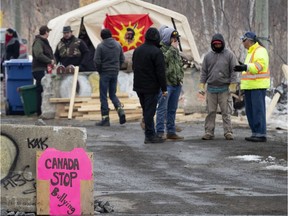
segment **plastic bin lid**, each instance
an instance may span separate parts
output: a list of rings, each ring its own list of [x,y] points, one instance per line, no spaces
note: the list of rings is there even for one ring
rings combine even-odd
[[[18,91],[23,91],[32,89],[36,88],[36,85],[24,85],[26,86],[22,86],[18,88],[20,90]]]
[[[32,61],[28,59],[10,59],[12,60],[8,60],[4,61],[4,65],[3,63],[4,66],[8,65],[6,66],[13,65],[25,65],[25,64],[29,65],[27,64],[31,65],[32,63]]]

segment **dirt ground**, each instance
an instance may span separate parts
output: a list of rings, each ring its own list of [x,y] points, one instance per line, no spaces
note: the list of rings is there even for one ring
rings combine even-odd
[[[246,124],[242,125],[234,123],[234,131],[235,139],[231,141],[226,141],[223,136],[222,124],[218,122],[216,128],[215,139],[211,141],[204,141],[200,139],[203,134],[203,118],[199,120],[177,123],[183,130],[180,134],[184,136],[186,140],[179,142],[166,142],[162,144],[144,144],[144,134],[138,122],[128,123],[122,126],[114,122],[110,127],[96,127],[94,121],[60,120],[46,120],[47,125],[56,126],[85,127],[87,131],[87,150],[94,153],[94,198],[107,201],[113,206],[114,212],[108,215],[227,215],[287,215],[287,130],[280,130],[268,129],[268,141],[264,143],[252,143],[244,140],[244,136],[250,136],[250,131]],[[5,116],[1,116],[1,124],[7,123],[16,124],[34,124],[36,117],[16,116]]]

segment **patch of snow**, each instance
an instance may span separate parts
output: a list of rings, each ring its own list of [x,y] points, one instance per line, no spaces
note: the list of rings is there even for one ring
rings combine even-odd
[[[279,165],[269,165],[271,166],[267,166],[266,169],[271,170],[275,170],[288,171],[288,167],[283,166]]]
[[[254,155],[244,155],[242,156],[232,156],[228,158],[233,159],[237,159],[247,161],[261,161],[262,156]]]
[[[276,161],[276,158],[272,156],[268,156],[267,158],[262,160],[263,157],[262,156],[254,155],[244,155],[242,156],[231,156],[227,158],[232,159],[237,159],[246,161],[259,162],[259,163],[264,165],[266,167],[262,169],[273,170],[275,170],[288,171],[288,168],[287,163],[285,160],[281,159]]]

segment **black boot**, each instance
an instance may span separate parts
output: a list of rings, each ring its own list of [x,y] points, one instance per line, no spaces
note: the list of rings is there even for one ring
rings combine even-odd
[[[95,125],[98,126],[110,126],[110,120],[109,116],[103,116],[101,121],[96,123]]]
[[[119,118],[119,123],[122,124],[126,123],[126,119],[125,112],[123,108],[123,106],[119,106],[118,108],[117,106],[117,111]]]

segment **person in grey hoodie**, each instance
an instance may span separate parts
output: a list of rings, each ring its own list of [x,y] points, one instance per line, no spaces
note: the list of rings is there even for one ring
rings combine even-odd
[[[208,114],[205,119],[205,133],[202,139],[205,140],[210,140],[214,138],[215,121],[218,103],[221,110],[222,120],[223,120],[224,136],[227,140],[233,140],[233,136],[232,127],[231,123],[229,106],[231,105],[232,99],[230,93],[236,91],[237,79],[237,74],[232,70],[236,64],[236,58],[234,54],[229,50],[225,48],[225,43],[224,39],[222,35],[218,33],[213,36],[211,42],[211,46],[212,50],[205,55],[202,65],[202,70],[200,76],[199,93],[203,95],[205,94],[205,84],[207,84],[207,93],[206,98]]]
[[[109,107],[107,98],[107,94],[109,91],[109,97],[118,113],[119,119],[119,124],[124,124],[126,121],[125,112],[121,103],[116,95],[118,75],[120,68],[123,63],[125,59],[121,45],[112,37],[112,32],[108,29],[101,29],[101,37],[103,41],[97,46],[94,57],[94,61],[98,72],[100,77],[99,84],[100,92],[100,96],[101,110],[102,120],[95,125],[98,126],[110,126],[109,111]]]

